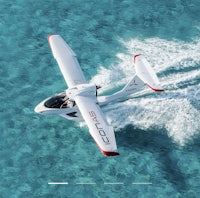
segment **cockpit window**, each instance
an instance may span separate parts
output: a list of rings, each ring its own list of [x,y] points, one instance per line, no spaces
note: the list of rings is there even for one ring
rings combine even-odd
[[[59,107],[63,104],[65,96],[61,95],[57,95],[59,96],[54,96],[52,97],[43,104],[48,108],[61,108]]]
[[[44,103],[45,107],[50,108],[71,108],[75,106],[75,101],[68,100],[70,99],[66,96],[65,92],[63,92],[61,93],[56,95],[50,98]]]

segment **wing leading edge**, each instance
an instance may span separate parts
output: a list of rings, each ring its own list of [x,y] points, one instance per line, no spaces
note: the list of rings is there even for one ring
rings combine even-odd
[[[48,37],[48,41],[52,51],[53,55],[57,62],[65,80],[69,88],[77,85],[86,83],[86,81],[79,64],[75,54],[73,51],[62,38],[61,36],[57,35],[49,35]]]
[[[104,155],[109,156],[113,156],[118,155],[115,137],[113,128],[110,126],[108,124],[104,118],[104,116],[99,106],[96,101],[96,98],[92,97],[94,98],[79,95],[75,97],[75,100],[78,107],[89,129],[89,131],[91,135],[97,144],[100,150]]]

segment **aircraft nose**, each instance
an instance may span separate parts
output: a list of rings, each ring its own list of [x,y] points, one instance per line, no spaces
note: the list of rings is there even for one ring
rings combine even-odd
[[[41,108],[41,105],[39,104],[35,107],[34,111],[37,113],[41,113],[40,114],[43,112]]]
[[[35,112],[38,113],[39,113],[39,111],[38,104],[34,109]]]

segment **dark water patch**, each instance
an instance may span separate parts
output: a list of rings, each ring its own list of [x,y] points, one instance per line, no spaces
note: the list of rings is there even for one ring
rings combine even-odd
[[[192,79],[186,80],[182,82],[176,83],[177,88],[180,90],[180,89],[184,89],[189,87],[199,85],[200,81],[200,76],[197,77]]]
[[[120,145],[126,147],[130,150],[128,151],[131,152],[131,150],[136,150],[140,152],[141,154],[148,151],[149,152],[150,152],[157,157],[156,158],[159,163],[160,174],[162,174],[165,179],[169,181],[170,184],[174,186],[174,187],[178,192],[183,193],[187,191],[188,189],[187,178],[187,174],[184,173],[179,163],[179,157],[181,156],[174,155],[174,152],[178,151],[179,149],[177,145],[173,143],[172,139],[170,139],[167,135],[167,131],[164,129],[154,129],[146,131],[141,129],[135,128],[134,126],[130,125],[124,128],[123,132],[117,133],[116,134],[119,146]],[[159,181],[155,181],[156,184]]]
[[[199,67],[199,65],[191,66],[189,62],[188,65],[189,66],[184,67],[186,66],[177,65],[166,68],[166,70],[161,71],[163,72],[158,73],[158,77],[162,77],[165,76],[165,77],[177,74],[185,74],[189,72],[196,71],[194,70],[198,71]]]

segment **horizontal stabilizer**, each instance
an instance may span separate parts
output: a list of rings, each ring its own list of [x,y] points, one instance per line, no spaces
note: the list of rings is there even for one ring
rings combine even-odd
[[[142,55],[138,54],[134,56],[134,62],[136,70],[136,75],[145,83],[153,90],[156,91],[164,91],[158,79],[156,74],[153,69],[147,61]]]

